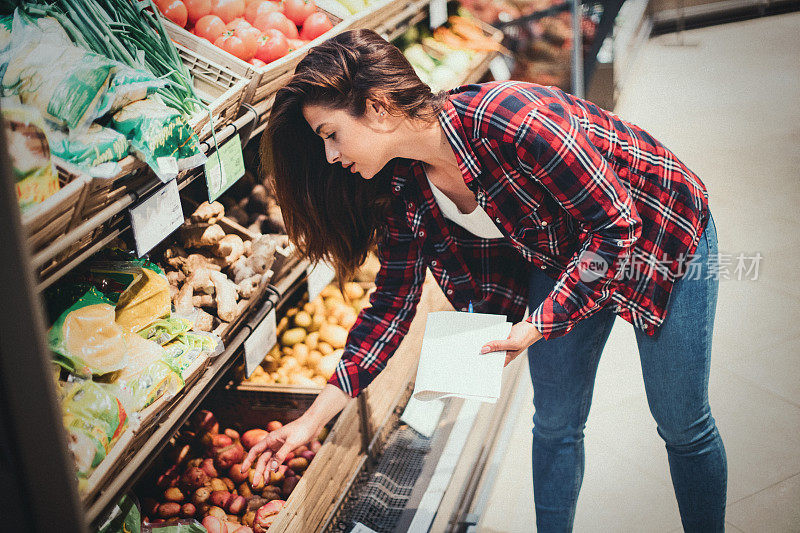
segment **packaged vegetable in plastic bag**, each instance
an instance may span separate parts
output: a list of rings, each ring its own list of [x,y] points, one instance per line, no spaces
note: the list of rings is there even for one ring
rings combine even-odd
[[[127,338],[129,349],[127,356],[127,364],[119,371],[102,377],[103,380],[117,385],[130,396],[131,408],[134,412],[140,411],[165,394],[172,396],[178,392],[183,386],[183,379],[164,360],[165,354],[163,348],[155,342],[144,339],[135,334],[128,333]]]
[[[62,387],[61,400],[64,423],[69,439],[69,449],[74,459],[79,476],[88,477],[92,470],[101,462],[128,425],[127,413],[122,400],[123,395],[119,394],[114,386],[99,384],[89,380],[64,383]]]
[[[91,125],[85,133],[69,135],[57,130],[51,130],[49,136],[51,142],[50,146],[53,154],[76,165],[96,177],[112,177],[119,173],[121,169],[118,162],[129,153],[129,144],[127,139],[123,134],[95,123]]]
[[[121,294],[116,305],[116,320],[118,324],[132,332],[137,332],[156,320],[170,315],[171,303],[169,283],[164,275],[147,268],[140,268],[133,281]]]
[[[205,358],[214,357],[223,351],[223,344],[220,338],[211,333],[201,332],[188,332],[176,336],[175,340],[164,346],[166,356],[165,361],[177,372],[185,379],[187,378],[186,372],[195,362],[200,357]]]
[[[165,524],[144,524],[142,527],[142,533],[207,533],[207,529],[194,519],[187,519],[183,520],[179,520],[175,523]]]
[[[192,322],[188,319],[172,316],[170,317],[157,320],[151,323],[137,333],[142,337],[155,342],[163,346],[170,342],[178,336],[189,331],[192,326]]]
[[[179,171],[193,168],[205,162],[207,158],[200,149],[196,135],[179,112],[165,105],[156,94],[143,100],[134,102],[126,106],[113,115],[112,121],[114,129],[126,135],[135,154],[149,166],[162,181],[166,182],[176,177]]]
[[[105,522],[98,528],[97,533],[142,533],[142,517],[138,502],[136,498],[133,494],[125,494],[114,506]]]
[[[168,81],[155,77],[152,73],[134,68],[120,63],[117,68],[106,92],[101,107],[101,114],[113,113],[133,102],[145,99],[149,96],[155,94],[157,90],[168,85]]]
[[[127,361],[128,343],[125,330],[115,322],[115,308],[110,300],[93,287],[74,304],[60,315],[48,333],[49,348],[57,354],[56,362],[74,374],[84,377],[103,374],[116,371],[124,367]]]
[[[46,126],[40,112],[34,107],[21,104],[17,98],[3,98],[1,106],[9,155],[11,159],[11,167],[15,180],[15,188],[19,204],[23,213],[30,208],[50,197],[59,190],[58,174],[51,160],[51,147]]]
[[[2,88],[5,94],[19,94],[22,102],[36,107],[47,120],[76,132],[86,131],[91,123],[102,114],[103,98],[118,64],[109,59],[76,46],[71,42],[65,31],[55,19],[48,17],[34,19],[22,14],[18,8],[15,12],[10,46],[3,52],[0,61],[5,67],[2,79]]]

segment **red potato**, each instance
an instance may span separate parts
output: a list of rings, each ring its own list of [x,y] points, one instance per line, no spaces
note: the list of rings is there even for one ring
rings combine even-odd
[[[198,457],[200,458],[196,458],[189,460],[186,464],[186,468],[190,468],[195,467],[199,468],[201,467],[203,462],[203,457]]]
[[[209,500],[213,506],[224,508],[228,500],[231,495],[229,491],[215,491],[211,493]]]
[[[289,463],[287,462],[295,458],[295,452],[288,452],[284,460],[285,463]]]
[[[218,517],[209,515],[204,518],[202,522],[202,526],[205,527],[208,533],[227,533],[228,529],[226,525],[225,526],[226,522]]]
[[[196,506],[191,503],[185,503],[181,508],[180,513],[182,517],[187,518],[193,518],[196,514]]]
[[[308,450],[301,454],[303,458],[304,458],[310,463],[314,458],[316,454],[314,451]]]
[[[218,477],[218,472],[214,466],[213,458],[207,458],[202,461],[201,468],[210,479]]]
[[[233,496],[227,501],[226,509],[229,513],[237,515],[242,514],[246,509],[247,503],[245,497],[241,496]]]
[[[269,432],[261,429],[251,429],[243,434],[241,437],[241,442],[245,449],[249,450],[265,437],[267,436]]]
[[[266,430],[269,432],[275,431],[280,428],[284,426],[283,425],[280,421],[275,420],[270,422],[266,425]]]
[[[230,437],[231,439],[236,440],[240,439],[240,436],[239,432],[233,429],[229,428],[228,428],[226,429],[225,429],[224,433]]]
[[[219,433],[219,425],[215,417],[211,411],[205,410],[201,410],[193,415],[192,422],[197,434],[208,433],[214,434]]]
[[[213,516],[218,518],[224,521],[228,517],[224,510],[220,507],[216,506],[212,506],[207,512],[208,516]]]
[[[291,493],[299,482],[301,477],[294,476],[292,477],[287,477],[283,482],[281,486],[281,492],[284,497],[288,498]]]
[[[222,477],[224,478],[219,478],[222,480],[226,487],[229,492],[233,492],[235,489],[235,485],[231,479],[230,478]]]
[[[238,494],[248,499],[254,496],[250,487],[246,481],[237,486],[237,490]]]
[[[156,483],[158,487],[164,489],[176,486],[179,480],[178,470],[176,466],[172,465],[164,474],[160,475]]]
[[[303,445],[294,449],[293,451],[296,457],[302,454],[302,452],[307,451],[308,449],[308,447]]]
[[[272,524],[285,505],[286,502],[282,500],[273,500],[268,503],[257,510],[254,522],[254,529],[255,533],[266,533],[267,530]]]
[[[231,480],[238,485],[248,480],[249,469],[243,473],[241,469],[242,463],[237,463],[229,468],[228,474]]]
[[[196,489],[204,486],[209,481],[209,477],[202,468],[192,467],[185,471],[181,479],[181,483],[185,486],[191,489]]]
[[[167,519],[176,517],[180,514],[181,506],[179,503],[171,502],[163,503],[158,507],[158,515],[162,518]]]
[[[246,455],[245,451],[240,443],[236,442],[236,443],[214,452],[214,456],[215,464],[218,469],[227,470],[232,466],[243,461]]]

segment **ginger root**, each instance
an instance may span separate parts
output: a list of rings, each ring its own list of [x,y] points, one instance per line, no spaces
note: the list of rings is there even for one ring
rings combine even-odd
[[[211,203],[205,202],[198,207],[190,217],[191,221],[196,223],[199,222],[204,222],[210,224],[214,224],[219,221],[220,218],[224,216],[225,212],[224,206],[219,202],[215,202]]]
[[[225,266],[231,265],[243,255],[245,251],[244,241],[237,235],[233,234],[229,234],[219,241],[213,251],[214,255],[223,259]]]
[[[237,286],[223,274],[220,272],[210,271],[209,276],[215,288],[217,307],[217,315],[222,321],[231,322],[238,316],[237,311]]]
[[[179,230],[185,247],[190,248],[210,247],[215,245],[223,239],[226,235],[223,229],[218,224],[196,223],[184,223]]]

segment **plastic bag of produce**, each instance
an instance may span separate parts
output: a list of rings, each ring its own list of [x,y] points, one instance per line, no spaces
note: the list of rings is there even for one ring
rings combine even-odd
[[[18,94],[23,102],[37,108],[47,120],[76,132],[86,131],[91,123],[102,114],[103,99],[118,63],[73,45],[67,34],[55,19],[48,17],[33,19],[16,10],[14,16],[11,44],[0,56],[0,63],[3,67],[2,88],[4,94]]]
[[[117,303],[122,293],[132,284],[144,267],[163,276],[164,272],[161,267],[145,258],[136,258],[133,252],[116,248],[109,248],[101,251],[102,257],[98,260],[91,263],[89,267],[89,272],[87,281],[91,283],[113,302]]]
[[[164,346],[166,356],[165,361],[186,380],[185,371],[191,367],[198,357],[208,358],[217,356],[223,349],[223,344],[220,338],[211,333],[199,332],[189,332],[178,335],[175,340]]]
[[[207,533],[207,529],[194,519],[187,519],[185,520],[180,520],[176,523],[170,524],[144,524],[142,527],[142,533]]]
[[[157,320],[151,323],[137,333],[142,337],[155,342],[163,346],[172,341],[180,335],[188,332],[192,326],[192,322],[188,319],[172,316],[171,317]]]
[[[21,104],[17,98],[3,98],[0,104],[4,121],[6,141],[11,162],[11,169],[15,179],[15,189],[22,213],[43,201],[59,190],[58,174],[52,162],[50,144],[45,123],[39,111],[34,107]]]
[[[183,379],[164,360],[165,354],[164,349],[156,343],[142,338],[134,334],[127,334],[129,349],[126,366],[117,372],[101,378],[117,385],[130,396],[131,408],[134,412],[140,411],[165,394],[172,396],[178,392],[183,386]]]
[[[95,123],[91,125],[85,133],[69,135],[57,130],[51,130],[49,137],[51,142],[50,146],[53,154],[76,165],[94,177],[112,177],[118,174],[122,167],[117,163],[129,153],[129,144],[127,139],[123,134]]]
[[[68,445],[76,465],[79,476],[88,477],[92,470],[101,462],[128,425],[127,411],[123,404],[123,396],[114,386],[96,383],[90,380],[65,383],[61,389],[61,401],[64,424],[68,434]]]
[[[158,177],[165,182],[177,176],[179,171],[193,168],[206,162],[206,155],[201,151],[196,135],[179,112],[165,105],[158,96],[154,95],[126,106],[113,115],[112,121],[114,129],[126,135],[135,154],[152,168]]]
[[[106,520],[98,529],[96,533],[142,533],[142,520],[141,511],[137,499],[131,494],[126,494],[115,504]]]
[[[56,354],[56,362],[74,374],[85,377],[117,371],[126,365],[128,353],[128,341],[125,330],[115,322],[115,308],[110,300],[93,287],[58,318],[48,333],[49,348]]]
[[[141,268],[133,281],[120,296],[116,305],[116,322],[129,331],[137,332],[156,320],[170,315],[171,303],[169,283],[164,275],[147,268]]]
[[[117,67],[100,107],[103,115],[109,112],[114,113],[130,103],[144,99],[151,95],[155,94],[157,90],[168,85],[168,81],[155,77],[152,73],[142,70],[136,69],[120,63]]]

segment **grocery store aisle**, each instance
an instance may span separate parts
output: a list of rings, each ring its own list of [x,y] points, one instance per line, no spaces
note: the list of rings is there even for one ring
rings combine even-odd
[[[619,115],[646,128],[680,156],[706,182],[719,236],[720,254],[732,256],[729,279],[721,279],[715,331],[710,392],[711,405],[726,445],[729,464],[727,531],[762,532],[800,531],[800,332],[800,290],[791,268],[800,262],[800,149],[800,39],[800,15],[796,13],[684,32],[684,46],[676,46],[676,35],[665,35],[650,40],[639,53],[616,110]],[[576,532],[668,532],[681,530],[664,448],[647,407],[632,326],[618,318],[601,360],[586,436],[586,474],[575,521]],[[479,530],[484,533],[535,531],[530,472],[530,409],[520,415],[507,456]],[[762,254],[755,281],[752,273],[736,278],[736,257],[742,253],[751,266],[756,253]],[[529,381],[525,381],[529,406],[533,395]]]

